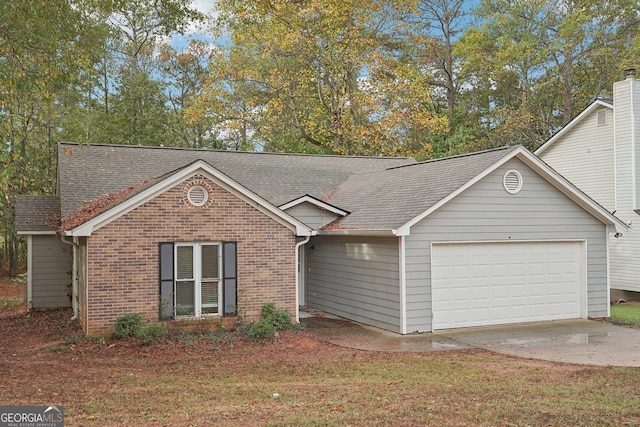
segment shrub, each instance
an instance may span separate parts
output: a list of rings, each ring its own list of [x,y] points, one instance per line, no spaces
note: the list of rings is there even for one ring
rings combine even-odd
[[[137,336],[141,328],[142,328],[143,318],[142,314],[126,314],[117,318],[115,325],[115,331],[113,335],[116,338],[125,338],[133,336]]]
[[[152,324],[148,326],[139,330],[136,336],[139,340],[141,344],[146,345],[157,343],[163,340],[168,336],[169,332],[167,328],[161,324]]]
[[[290,314],[285,311],[276,309],[275,304],[271,303],[267,303],[263,305],[261,312],[261,319],[257,322],[251,324],[247,330],[247,334],[250,338],[257,339],[265,339],[273,337],[277,332],[289,329],[292,327],[292,319]]]
[[[263,305],[262,310],[262,320],[263,320],[269,323],[274,327],[276,331],[282,331],[288,329],[292,326],[292,320],[291,315],[287,312],[282,310],[278,310],[273,303],[268,303]]]
[[[260,321],[253,323],[248,331],[248,337],[255,339],[267,339],[272,337],[276,334],[276,329],[270,322],[265,319],[261,319]]]

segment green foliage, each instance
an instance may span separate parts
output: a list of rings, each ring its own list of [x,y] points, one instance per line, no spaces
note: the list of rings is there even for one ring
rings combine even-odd
[[[286,311],[277,309],[274,303],[267,303],[262,306],[261,312],[261,319],[269,323],[274,327],[276,331],[280,331],[285,330],[291,327],[292,323],[292,319],[290,314]]]
[[[219,53],[213,57],[207,86],[191,109],[193,119],[212,118],[219,132],[230,139],[229,145],[242,148],[258,145],[269,151],[348,154],[410,154],[429,151],[428,136],[446,129],[446,119],[429,108],[432,91],[428,81],[429,74],[416,63],[404,61],[402,51],[403,43],[395,30],[400,22],[400,10],[406,1],[389,2],[374,0],[355,2],[312,0],[300,4],[288,1],[258,2],[247,0],[225,0],[217,3],[220,9],[217,30],[229,34],[233,43],[219,46]]]
[[[142,314],[126,314],[121,316],[116,320],[115,327],[114,338],[125,338],[134,337],[138,339],[141,344],[146,345],[160,342],[166,338],[169,334],[169,330],[163,325],[158,323],[153,323],[143,328],[143,318]]]
[[[142,345],[148,345],[160,342],[167,338],[169,332],[167,328],[161,324],[155,323],[150,325],[139,330],[135,336],[136,336]]]
[[[252,324],[252,325],[248,331],[248,337],[255,339],[266,339],[271,338],[276,334],[276,329],[273,324],[268,321],[264,319],[262,319]]]
[[[136,336],[139,334],[142,327],[143,322],[143,318],[142,314],[126,314],[117,318],[115,325],[115,331],[113,335],[116,338],[124,338]]]
[[[273,303],[265,303],[262,308],[260,320],[250,325],[247,334],[250,338],[257,339],[267,339],[273,337],[277,332],[289,329],[292,327],[292,320],[291,315],[287,312],[282,310],[278,310]]]

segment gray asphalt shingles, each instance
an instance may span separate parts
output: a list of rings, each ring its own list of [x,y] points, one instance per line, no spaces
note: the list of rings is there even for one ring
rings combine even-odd
[[[351,214],[339,220],[338,224],[333,224],[331,228],[381,230],[392,230],[404,224],[428,209],[482,172],[508,153],[513,147],[443,159],[433,160],[349,177],[338,189],[332,199],[333,204],[351,212]]]
[[[41,195],[37,196],[29,195],[23,195],[18,197],[15,210],[15,223],[16,231],[35,231],[37,232],[54,230],[49,223],[51,220],[59,218],[60,213],[60,201],[59,197],[52,195]]]
[[[102,145],[80,146],[76,144],[59,144],[59,159],[60,187],[62,214],[69,215],[83,204],[100,195],[120,190],[144,180],[157,177],[181,168],[197,160],[202,160],[276,206],[307,194],[320,199],[351,175],[416,162],[410,158],[328,156],[238,152]]]
[[[69,216],[90,201],[106,194],[117,192],[146,180],[161,178],[198,160],[203,160],[241,185],[277,206],[308,194],[349,212],[347,216],[327,227],[334,229],[389,230],[397,228],[428,209],[506,155],[513,147],[417,163],[411,158],[396,158],[259,153],[110,145],[83,145],[62,142],[59,146],[59,206],[62,216]],[[57,197],[42,198],[43,206],[38,208],[35,198],[20,208],[22,225],[33,224],[37,227],[43,227],[44,220],[33,217],[45,213],[50,216]]]

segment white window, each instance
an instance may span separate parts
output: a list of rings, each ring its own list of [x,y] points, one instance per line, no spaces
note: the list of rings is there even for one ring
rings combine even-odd
[[[222,260],[221,245],[217,243],[176,243],[175,248],[175,271],[174,292],[175,298],[174,313],[175,317],[199,317],[207,315],[222,315],[220,308],[222,304],[221,280]]]

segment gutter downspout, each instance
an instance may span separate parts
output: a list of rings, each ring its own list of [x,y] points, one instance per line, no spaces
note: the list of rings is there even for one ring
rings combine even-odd
[[[79,292],[78,279],[78,244],[75,237],[70,241],[66,240],[64,235],[61,235],[61,241],[66,244],[73,246],[72,287],[72,301],[73,315],[71,321],[78,319],[79,315],[78,296]]]
[[[637,209],[637,190],[636,171],[637,167],[636,162],[636,124],[634,92],[635,82],[635,70],[627,70],[627,76],[629,80],[630,88],[630,92],[631,126],[632,130],[631,135],[631,151],[632,193],[632,208],[635,212]]]
[[[303,240],[295,244],[295,263],[296,267],[295,280],[295,290],[296,288],[295,297],[296,312],[295,319],[296,323],[300,323],[299,316],[299,304],[298,306],[299,298],[299,286],[300,274],[298,270],[299,262],[300,262],[299,257],[300,257],[299,252],[300,247],[304,245],[310,241],[310,235]]]

